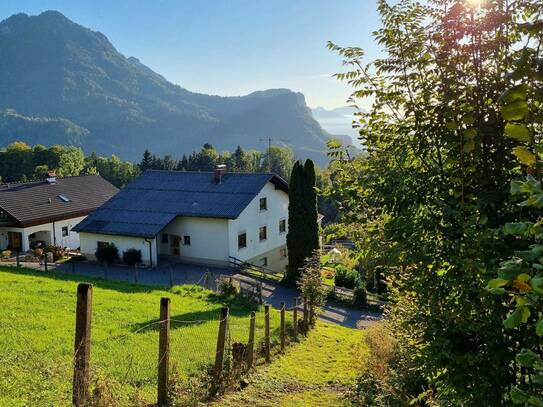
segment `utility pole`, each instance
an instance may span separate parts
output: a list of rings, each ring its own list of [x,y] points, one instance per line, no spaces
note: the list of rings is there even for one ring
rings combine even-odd
[[[271,154],[272,140],[281,141],[286,142],[290,140],[278,139],[273,139],[272,137],[268,137],[266,138],[260,138],[259,141],[263,142],[267,141],[268,143],[268,155],[267,170],[270,174],[271,172]]]
[[[272,138],[270,137],[266,138],[260,138],[259,141],[268,141],[268,153],[267,166],[267,170],[269,174],[271,171],[271,148]]]

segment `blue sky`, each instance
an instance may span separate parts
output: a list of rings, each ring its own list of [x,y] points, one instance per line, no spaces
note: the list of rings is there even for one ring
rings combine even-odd
[[[338,107],[344,105],[351,89],[328,75],[342,70],[341,59],[326,48],[326,41],[331,40],[342,45],[354,45],[363,47],[371,58],[377,51],[370,34],[378,25],[375,0],[108,0],[1,0],[0,5],[0,18],[4,19],[15,13],[37,14],[48,9],[58,10],[78,23],[105,34],[125,56],[134,56],[169,80],[192,91],[222,95],[242,95],[257,90],[281,87],[303,92],[310,106]]]

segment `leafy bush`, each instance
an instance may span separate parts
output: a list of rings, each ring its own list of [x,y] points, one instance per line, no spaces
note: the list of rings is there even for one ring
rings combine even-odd
[[[238,289],[231,278],[224,278],[219,280],[218,286],[217,288],[220,295],[227,297],[231,297],[235,296],[239,293]]]
[[[368,406],[402,406],[408,404],[408,400],[404,399],[397,393],[394,373],[394,369],[398,356],[398,346],[390,331],[385,325],[381,323],[368,328],[364,333],[363,340],[368,349],[363,361],[360,365],[360,373],[357,379],[356,384],[348,396],[355,405]]]
[[[366,288],[362,286],[363,287],[358,287],[354,289],[353,298],[353,305],[357,306],[358,307],[367,307],[368,305],[367,296],[367,292]]]
[[[100,245],[95,252],[96,259],[101,263],[105,263],[109,265],[119,260],[119,255],[117,247],[112,243],[104,245]]]
[[[358,271],[350,269],[342,265],[337,265],[335,273],[335,278],[334,282],[336,286],[342,287],[350,289],[353,289],[357,287],[361,284],[361,280]]]
[[[134,266],[142,262],[142,255],[141,250],[135,249],[134,247],[123,252],[122,259],[124,263],[130,266]]]
[[[0,253],[0,258],[6,259],[11,257],[12,253],[10,250],[5,250]]]

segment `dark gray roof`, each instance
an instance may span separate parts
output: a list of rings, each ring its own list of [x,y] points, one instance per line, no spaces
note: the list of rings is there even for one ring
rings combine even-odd
[[[258,173],[227,173],[222,176],[221,183],[215,183],[212,172],[157,171],[152,170],[144,173],[122,190],[113,198],[76,226],[74,230],[85,232],[145,237],[154,237],[177,216],[201,217],[233,219],[237,218],[246,207],[268,182],[272,182],[276,188],[288,193],[288,186],[284,180],[274,174]]]
[[[100,206],[117,193],[118,189],[98,175],[87,175],[74,177],[58,178],[54,184],[44,181],[0,185],[0,208],[7,213],[15,225],[25,227],[81,216],[85,216]],[[62,200],[61,195],[67,199]]]

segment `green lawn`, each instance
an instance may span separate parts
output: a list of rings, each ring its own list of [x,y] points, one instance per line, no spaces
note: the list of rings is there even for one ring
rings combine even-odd
[[[294,407],[309,406],[330,407],[351,405],[344,399],[344,393],[349,386],[353,385],[361,363],[368,349],[362,344],[363,331],[351,329],[332,324],[326,324],[321,321],[313,331],[296,346],[288,348],[285,355],[275,358],[269,366],[259,369],[250,379],[250,385],[245,389],[239,392],[228,394],[214,404],[217,407],[255,406],[264,407]]]
[[[209,291],[196,286],[178,286],[169,291],[158,288],[111,282],[51,272],[47,274],[28,270],[0,267],[0,378],[0,405],[19,406],[57,406],[70,405],[75,317],[76,289],[79,280],[94,283],[93,301],[91,362],[93,379],[107,384],[120,405],[131,405],[131,398],[135,395],[149,402],[154,401],[156,392],[156,368],[158,356],[158,337],[157,322],[160,297],[171,297],[172,330],[171,335],[171,361],[183,375],[193,373],[212,362],[215,352],[219,312],[223,302]],[[230,304],[230,340],[246,342],[251,306],[241,300]],[[263,315],[260,309],[257,315],[257,340],[263,336]],[[271,318],[272,331],[279,327],[279,314],[274,311]]]

